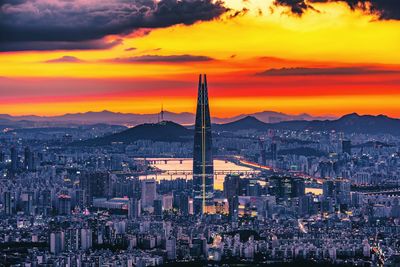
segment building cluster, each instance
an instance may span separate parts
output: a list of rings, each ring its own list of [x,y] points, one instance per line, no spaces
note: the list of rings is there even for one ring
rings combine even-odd
[[[155,266],[173,262],[232,262],[236,261],[255,262],[274,262],[304,260],[353,264],[373,264],[394,263],[399,260],[400,214],[399,198],[397,192],[373,187],[373,191],[364,191],[364,186],[359,190],[351,179],[332,177],[322,180],[321,185],[311,179],[291,175],[290,170],[285,172],[273,171],[262,172],[250,178],[232,174],[225,177],[222,190],[213,190],[213,199],[208,201],[204,213],[196,211],[193,180],[181,179],[163,180],[147,179],[142,173],[149,168],[141,161],[116,153],[111,155],[100,151],[64,154],[49,147],[41,157],[36,146],[21,147],[10,144],[8,151],[4,149],[1,172],[3,177],[0,181],[2,221],[0,225],[0,242],[8,247],[0,253],[7,256],[4,264],[23,264],[31,266]]]

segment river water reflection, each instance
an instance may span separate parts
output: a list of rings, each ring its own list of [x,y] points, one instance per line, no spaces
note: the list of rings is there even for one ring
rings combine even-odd
[[[193,160],[189,158],[146,158],[147,161],[151,163],[151,165],[163,171],[184,171],[191,172],[192,170]],[[214,162],[214,171],[236,171],[241,172],[252,171],[253,169],[233,163],[233,162],[215,159]],[[192,175],[188,174],[184,175],[180,174],[179,175],[167,173],[159,173],[139,177],[142,179],[156,179],[157,181],[164,180],[170,180],[179,178],[192,179]],[[214,188],[217,190],[223,190],[223,185],[225,174],[218,174],[214,176]],[[306,188],[306,193],[311,192],[318,195],[322,193],[322,189],[312,188]],[[241,177],[246,178],[251,177],[248,175],[244,175]]]

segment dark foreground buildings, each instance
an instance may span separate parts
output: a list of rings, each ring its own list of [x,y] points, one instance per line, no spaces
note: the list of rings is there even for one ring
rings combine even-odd
[[[193,180],[194,202],[194,209],[195,213],[206,212],[206,207],[209,202],[212,202],[214,187],[212,147],[211,125],[210,116],[206,75],[199,75],[198,94],[195,124],[194,146],[193,157]]]

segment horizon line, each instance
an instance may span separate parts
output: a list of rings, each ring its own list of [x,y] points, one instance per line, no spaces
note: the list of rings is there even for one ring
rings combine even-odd
[[[283,115],[293,116],[297,116],[306,115],[313,117],[324,117],[328,118],[337,119],[350,114],[356,114],[362,116],[378,116],[383,115],[392,118],[400,118],[400,117],[391,116],[382,112],[383,113],[366,113],[354,111],[352,112],[344,112],[340,114],[315,114],[306,112],[292,113],[288,113],[279,111],[271,110],[262,110],[258,111],[249,113],[244,113],[244,112],[226,116],[211,116],[212,118],[219,119],[229,119],[241,116],[253,116],[258,113],[270,112],[273,113],[279,113]],[[27,114],[3,113],[0,113],[0,116],[21,117],[27,117],[32,116],[36,117],[45,118],[59,117],[67,115],[83,115],[89,113],[98,113],[107,112],[116,114],[127,115],[137,115],[141,116],[148,115],[158,115],[162,111],[156,112],[144,113],[126,112],[114,111],[107,109],[102,109],[97,111],[95,110],[91,110],[79,112],[72,112],[52,114],[37,114],[33,113]],[[173,113],[178,115],[187,113],[190,114],[195,115],[195,112],[185,111],[177,112],[164,109],[163,112]]]

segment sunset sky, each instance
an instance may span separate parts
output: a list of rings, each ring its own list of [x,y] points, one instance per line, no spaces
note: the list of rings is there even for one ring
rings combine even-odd
[[[223,2],[208,0],[134,0],[112,0],[106,1],[84,0],[2,0],[0,6],[0,113],[50,115],[79,112],[109,110],[118,112],[156,113],[163,104],[165,110],[176,112],[195,112],[198,73],[207,73],[212,115],[222,117],[268,110],[293,114],[306,113],[317,115],[340,115],[353,112],[364,114],[385,114],[400,118],[400,2],[395,0],[227,0]]]

